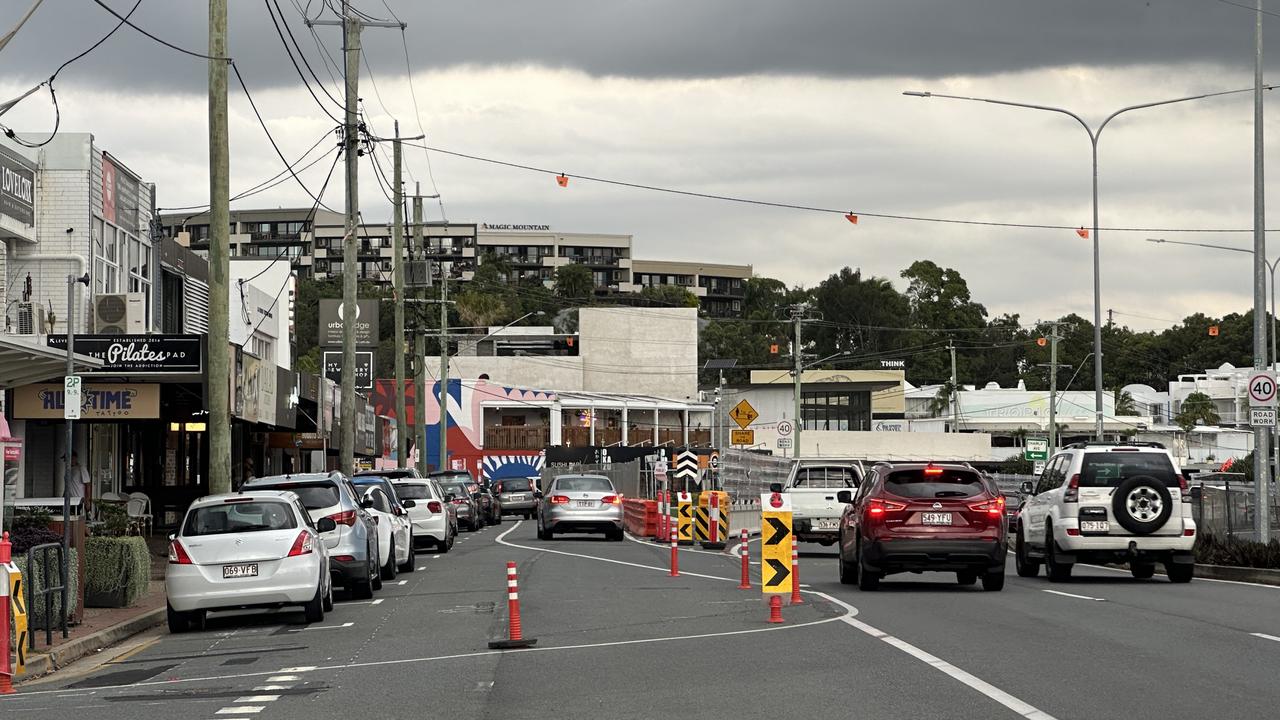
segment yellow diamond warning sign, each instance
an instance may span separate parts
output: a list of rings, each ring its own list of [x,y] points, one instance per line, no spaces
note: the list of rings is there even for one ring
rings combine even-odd
[[[738,424],[740,428],[744,430],[756,420],[760,416],[755,409],[745,398],[732,408],[729,413],[730,418]]]

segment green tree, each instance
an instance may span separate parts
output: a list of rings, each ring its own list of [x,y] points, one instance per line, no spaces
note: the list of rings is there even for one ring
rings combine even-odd
[[[1220,418],[1210,397],[1203,393],[1196,392],[1189,395],[1183,400],[1179,413],[1175,416],[1174,421],[1185,432],[1189,432],[1199,423],[1206,425],[1216,425],[1220,422]]]
[[[909,301],[886,279],[875,277],[864,278],[861,271],[845,267],[822,282],[811,293],[812,302],[825,322],[811,324],[808,334],[816,346],[810,351],[821,358],[841,353],[850,357],[838,360],[845,365],[872,362],[871,357],[902,348],[903,333],[899,330],[910,313]]]
[[[591,270],[584,265],[576,264],[568,264],[557,268],[555,272],[554,283],[555,294],[563,299],[582,304],[590,304],[593,298],[595,285]]]
[[[1133,397],[1129,392],[1121,390],[1116,394],[1115,405],[1115,416],[1134,416],[1138,415],[1137,407]]]
[[[685,288],[674,285],[645,286],[640,292],[641,306],[666,307],[676,307],[695,308],[699,307],[698,297]]]
[[[941,385],[929,404],[929,411],[932,417],[939,417],[950,411],[953,396],[955,395],[956,389],[949,380],[941,384]]]

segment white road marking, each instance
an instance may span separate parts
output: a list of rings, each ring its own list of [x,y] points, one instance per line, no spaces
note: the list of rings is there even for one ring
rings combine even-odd
[[[354,625],[354,622],[346,622],[341,625],[333,626],[312,626],[293,630],[293,632],[298,632],[314,630],[318,630],[341,629],[350,627]]]
[[[1211,578],[1203,578],[1198,576],[1194,578],[1195,582],[1211,582],[1256,587],[1275,591],[1280,589],[1280,585],[1272,585],[1243,581],[1239,581]],[[1081,563],[1081,566],[1113,572],[1129,574],[1130,571],[1126,569]]]
[[[1273,641],[1280,642],[1280,637],[1275,636],[1262,633],[1251,633],[1252,636]]]
[[[225,707],[217,710],[215,714],[220,715],[256,714],[261,712],[266,706],[240,706],[236,707]]]
[[[382,603],[386,599],[382,598],[369,601],[346,601],[341,603],[340,606],[357,605],[365,604],[372,605],[377,605]]]
[[[406,580],[401,580],[399,581],[398,581],[397,585],[402,586],[406,585],[408,581]]]
[[[432,556],[432,559],[439,559],[441,556],[438,554]],[[422,569],[426,569],[424,568],[419,568]]]
[[[380,598],[374,600],[369,603],[372,605],[376,605],[380,604],[384,602],[384,598]]]
[[[252,688],[252,690],[257,692],[270,691],[279,691],[291,689],[291,686],[283,685],[276,685],[263,685]]]
[[[1061,596],[1092,601],[1106,602],[1106,599],[1075,594],[1055,590],[1041,589],[1042,592],[1053,594]]]
[[[423,571],[427,568],[424,566],[419,566],[418,568],[417,566],[417,571]],[[434,556],[437,557],[439,556]]]
[[[316,669],[316,666],[298,666],[294,667],[288,667],[277,671],[282,673],[297,672],[308,672]],[[299,678],[291,678],[295,680]]]
[[[277,700],[281,697],[278,695],[252,695],[239,697],[233,702],[240,703],[253,703],[272,702]]]
[[[297,675],[278,675],[278,676],[267,677],[267,682],[273,683],[286,682],[293,682],[302,679]]]

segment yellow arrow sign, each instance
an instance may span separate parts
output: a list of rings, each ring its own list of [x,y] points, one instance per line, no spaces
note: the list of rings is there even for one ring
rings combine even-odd
[[[778,493],[770,493],[761,495],[762,519],[762,589],[765,594],[791,593],[791,552],[793,540],[792,525],[792,512],[790,496]]]
[[[756,420],[760,415],[748,401],[744,399],[734,406],[729,413],[730,418],[738,424],[740,428],[744,430]]]

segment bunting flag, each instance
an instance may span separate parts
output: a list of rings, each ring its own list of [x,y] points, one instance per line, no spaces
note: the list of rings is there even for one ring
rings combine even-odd
[[[851,224],[857,225],[859,219],[857,215],[852,213],[849,213],[844,216]]]
[[[568,176],[562,174],[556,176],[556,181],[560,187],[567,187],[569,180]]]
[[[1076,232],[1078,236],[1084,239],[1089,239],[1089,230],[1081,226]]]

